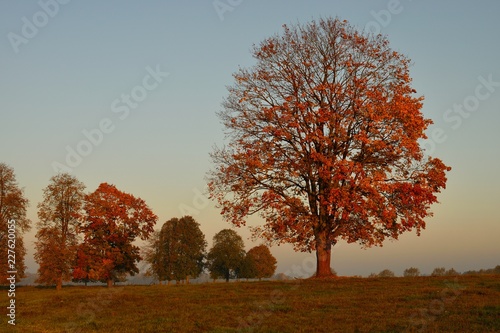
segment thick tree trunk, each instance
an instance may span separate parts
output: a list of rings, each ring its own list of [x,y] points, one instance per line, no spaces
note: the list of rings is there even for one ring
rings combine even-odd
[[[107,282],[107,287],[109,288],[113,287],[113,283],[112,279],[108,279]]]
[[[331,271],[331,266],[330,268],[331,260],[331,250],[332,246],[326,239],[323,235],[319,235],[316,240],[316,246],[317,268],[315,277],[319,278],[332,277],[334,276]]]

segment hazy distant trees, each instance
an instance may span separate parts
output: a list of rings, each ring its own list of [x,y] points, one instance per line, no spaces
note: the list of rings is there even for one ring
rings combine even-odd
[[[448,269],[445,274],[447,276],[453,276],[460,275],[460,273],[458,272],[453,268],[449,269]]]
[[[385,269],[381,271],[378,275],[378,277],[395,277],[395,275],[392,271],[388,269]]]
[[[213,246],[210,250],[207,256],[208,262],[208,268],[210,272],[210,276],[214,279],[221,277],[225,279],[227,283],[230,278],[234,278],[238,276],[238,272],[241,268],[245,258],[244,242],[241,237],[234,231],[230,229],[223,229],[213,237]]]
[[[7,284],[8,271],[17,271],[17,277],[21,278],[25,276],[25,259],[26,249],[24,245],[22,234],[30,230],[30,225],[31,221],[27,218],[26,214],[29,201],[25,197],[22,189],[18,185],[13,168],[4,163],[0,163],[0,248],[4,251],[0,263],[0,284]],[[13,264],[13,258],[15,258],[15,264]]]
[[[446,269],[443,267],[438,267],[440,268],[435,268],[431,274],[431,276],[445,276],[446,274]]]
[[[494,268],[488,269],[481,269],[477,271],[473,270],[470,270],[463,273],[463,275],[480,275],[487,274],[500,275],[500,265],[498,265]]]
[[[165,280],[169,281],[174,280],[178,281],[186,279],[187,282],[190,277],[196,278],[202,273],[204,266],[205,253],[207,244],[203,233],[200,229],[200,225],[190,216],[185,216],[181,218],[173,218],[164,223],[160,231],[153,235],[146,250],[146,260],[150,265],[150,272],[159,279],[159,281]]]
[[[38,231],[36,235],[37,240],[35,243],[36,250],[35,259],[39,265],[37,282],[45,284],[56,284],[56,289],[60,291],[63,281],[70,281],[76,255],[77,243],[78,227],[81,216],[85,192],[84,194],[85,185],[69,174],[60,174],[51,178],[49,185],[43,190],[43,201],[38,204]]]
[[[369,278],[382,277],[395,277],[395,275],[392,271],[388,269],[385,269],[383,270],[377,274],[378,273],[372,273],[368,276]]]
[[[411,268],[405,269],[404,273],[404,277],[418,277],[420,274],[420,270],[418,268],[412,267]]]
[[[108,287],[112,286],[113,282],[121,279],[124,273],[134,274],[139,272],[136,265],[141,259],[138,246],[132,244],[138,237],[145,240],[149,237],[157,220],[157,216],[153,213],[143,200],[132,195],[119,190],[113,185],[102,183],[94,192],[86,196],[84,206],[85,214],[80,228],[83,234],[84,242],[79,248],[76,266],[73,273],[74,279],[83,281],[96,280],[108,283]]]

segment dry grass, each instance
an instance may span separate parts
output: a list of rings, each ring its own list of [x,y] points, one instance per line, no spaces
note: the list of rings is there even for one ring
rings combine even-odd
[[[59,292],[49,288],[21,287],[17,289],[17,314],[15,331],[6,323],[5,314],[0,327],[0,332],[189,332],[425,332],[500,332],[500,276],[460,276],[458,277],[381,278],[360,279],[350,278],[331,280],[298,280],[286,282],[248,282],[163,286],[127,286],[108,289],[104,287],[68,287]],[[6,292],[2,290],[2,299],[6,298]]]

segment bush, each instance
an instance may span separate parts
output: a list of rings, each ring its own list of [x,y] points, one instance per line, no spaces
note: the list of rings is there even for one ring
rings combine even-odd
[[[388,269],[385,269],[381,271],[378,275],[378,277],[395,277],[395,275],[392,271]]]
[[[420,272],[418,268],[412,267],[411,268],[405,269],[404,274],[405,277],[416,277],[420,275]]]
[[[446,272],[446,269],[443,267],[439,267],[441,268],[435,268],[432,273],[431,276],[445,276]]]
[[[461,274],[458,272],[453,268],[450,268],[452,269],[447,270],[445,274],[447,276],[456,276]]]

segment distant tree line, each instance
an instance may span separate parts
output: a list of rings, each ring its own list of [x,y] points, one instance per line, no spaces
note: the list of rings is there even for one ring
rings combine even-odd
[[[155,231],[154,227],[158,218],[142,199],[121,191],[113,185],[102,183],[93,193],[85,194],[85,185],[69,174],[60,174],[51,178],[49,185],[44,189],[42,202],[38,204],[38,225],[35,259],[39,265],[37,282],[48,285],[56,285],[56,289],[61,289],[63,281],[85,282],[105,282],[109,286],[126,280],[126,276],[140,273],[137,264],[144,259],[150,266],[148,273],[156,277],[158,281],[188,281],[199,276],[207,268],[213,278],[259,278],[272,276],[276,268],[276,260],[265,246],[256,247],[245,253],[243,240],[237,233],[229,229],[223,230],[214,237],[214,245],[210,251],[206,252],[207,243],[198,223],[190,216],[171,219],[164,223],[160,231]],[[139,238],[147,241],[147,247],[142,250],[133,242]]]
[[[245,253],[243,239],[233,230],[225,229],[214,235],[212,248],[206,253],[206,243],[204,234],[200,231],[199,224],[190,216],[185,216],[179,219],[174,218],[164,223],[160,231],[154,233],[145,249],[145,258],[150,267],[147,273],[157,279],[161,285],[162,281],[169,283],[173,281],[184,281],[189,282],[189,278],[196,278],[207,269],[212,279],[222,278],[226,280],[244,278],[262,278],[271,277],[276,269],[276,260],[265,245],[256,246]]]
[[[481,269],[478,271],[470,270],[463,273],[462,275],[500,275],[500,265],[498,265],[494,268],[488,269]]]
[[[243,240],[234,230],[225,229],[215,235],[213,248],[206,252],[207,243],[198,223],[190,216],[169,219],[158,232],[153,230],[158,218],[142,199],[120,190],[111,184],[101,183],[93,193],[86,193],[84,184],[68,173],[60,173],[50,179],[49,183],[43,191],[43,199],[37,206],[38,219],[35,246],[35,260],[39,265],[37,283],[56,286],[57,290],[61,289],[63,282],[103,282],[110,286],[117,282],[125,281],[127,276],[139,273],[138,263],[144,259],[150,266],[148,272],[160,281],[189,281],[207,270],[213,279],[223,278],[227,281],[234,278],[267,278],[275,274],[276,260],[265,245],[256,246],[245,253]],[[13,168],[0,162],[0,244],[4,249],[15,243],[15,267],[8,267],[8,260],[0,261],[2,281],[6,280],[5,272],[16,270],[19,278],[25,277],[25,258],[26,250],[23,240],[23,233],[30,230],[31,221],[25,216],[29,202],[25,197],[22,189],[18,186]],[[147,246],[142,251],[134,242],[138,239],[147,240]],[[15,223],[15,233],[11,230]]]
[[[133,243],[138,238],[145,240],[150,236],[157,221],[157,217],[142,199],[119,190],[113,185],[103,183],[92,193],[85,194],[85,185],[69,174],[63,173],[52,177],[48,186],[44,189],[42,202],[38,203],[38,216],[35,259],[39,265],[37,282],[48,285],[56,284],[56,289],[61,289],[63,281],[86,282],[105,282],[110,287],[114,282],[123,281],[127,274],[133,275],[139,272],[137,265],[141,259],[139,247]]]
[[[444,267],[439,267],[434,269],[430,275],[431,276],[446,276],[469,275],[489,275],[493,274],[496,275],[500,275],[500,265],[498,265],[494,268],[488,269],[482,269],[478,271],[467,271],[463,273],[459,273],[453,268],[447,269]],[[413,267],[404,270],[403,277],[416,277],[421,276],[420,269]],[[372,273],[367,277],[395,277],[395,273],[388,269],[385,269],[378,273]]]

